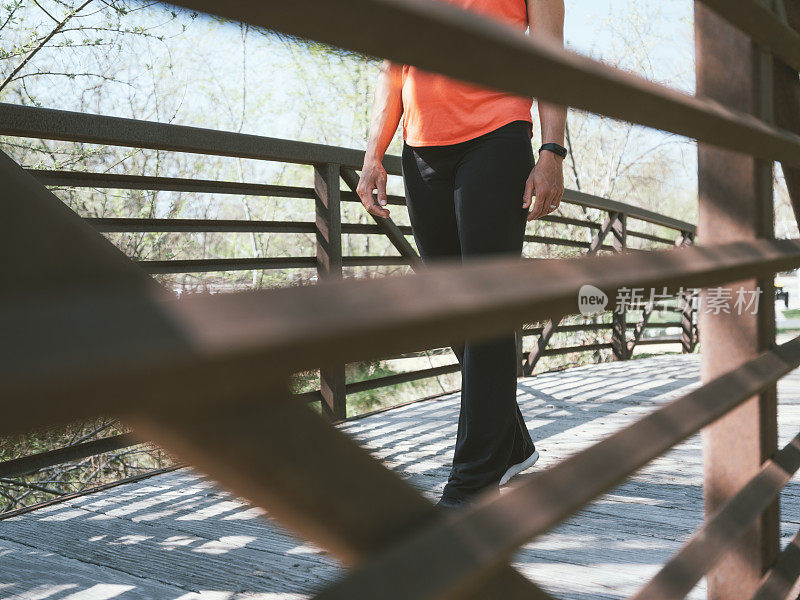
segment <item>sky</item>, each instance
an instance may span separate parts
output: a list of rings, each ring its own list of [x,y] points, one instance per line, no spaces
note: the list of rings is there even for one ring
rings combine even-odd
[[[692,0],[673,0],[666,2],[659,0],[566,0],[565,44],[568,48],[582,54],[604,61],[688,93],[694,93],[693,64],[692,16],[693,4]],[[281,89],[285,92],[304,86],[304,82],[296,80],[295,74],[275,70],[264,73],[263,80],[269,80],[271,94]],[[238,39],[239,33],[236,25],[220,26],[213,36],[217,43],[206,46],[203,50],[207,64],[211,64],[217,48],[225,47],[227,40]],[[625,26],[632,19],[639,24],[635,31]],[[639,47],[639,52],[630,52],[630,46]],[[260,83],[253,78],[250,82],[254,85]]]
[[[654,75],[654,79],[690,93],[694,91],[692,76],[694,55],[693,40],[693,2],[685,0],[656,1],[644,0],[566,0],[565,38],[567,46],[579,53],[598,58],[617,58],[620,53],[620,44],[614,29],[615,18],[627,12],[634,13],[641,22],[647,37],[644,41],[650,44],[649,51],[653,64],[654,73],[639,73],[645,75]],[[680,72],[680,80],[675,76]]]
[[[566,10],[565,37],[568,48],[689,93],[693,93],[692,0],[565,0]],[[175,64],[174,71],[165,78],[174,80],[172,104],[168,100],[158,105],[161,112],[147,117],[160,120],[176,118],[181,123],[184,119],[205,120],[202,111],[214,110],[218,119],[226,111],[231,112],[231,125],[235,125],[236,109],[228,105],[231,97],[241,90],[241,33],[237,23],[225,23],[203,16],[193,20],[183,11],[164,43],[152,42],[139,44],[139,55],[118,66],[116,75],[135,84],[121,91],[121,95],[130,94],[130,87],[140,88],[143,94],[149,93],[148,82],[166,73],[166,64]],[[249,33],[247,62],[248,70],[246,85],[250,103],[273,96],[277,106],[286,105],[288,95],[300,93],[313,94],[319,91],[320,103],[329,100],[328,95],[335,93],[292,68],[287,49],[275,44],[267,45],[257,34]],[[39,96],[44,105],[60,104],[64,108],[85,100],[86,80],[77,79],[77,86],[53,77],[53,92],[40,91]],[[247,124],[248,128],[255,126],[253,133],[275,135],[281,130],[290,131],[289,122],[278,118]],[[115,102],[97,106],[107,113],[133,117],[128,102]],[[136,17],[151,24],[164,20],[163,10],[149,9]],[[92,71],[92,52],[103,52],[102,48],[85,52],[86,71]],[[299,59],[307,62],[318,60],[308,54]],[[44,54],[34,60],[46,68]],[[186,33],[179,31],[183,23],[189,24]],[[193,114],[193,106],[201,107],[201,114]],[[90,106],[81,105],[82,110],[91,110]],[[263,128],[275,128],[270,134]]]

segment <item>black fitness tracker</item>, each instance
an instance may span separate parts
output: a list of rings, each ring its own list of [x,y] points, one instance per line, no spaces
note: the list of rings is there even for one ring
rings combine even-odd
[[[567,155],[567,149],[560,145],[556,143],[546,143],[541,146],[539,150],[539,155],[544,150],[550,151],[564,159]]]

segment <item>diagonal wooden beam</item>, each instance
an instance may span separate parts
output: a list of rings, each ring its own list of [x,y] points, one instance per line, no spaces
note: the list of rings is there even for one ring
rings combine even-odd
[[[629,357],[627,339],[627,308],[624,303],[617,310],[613,310],[611,316],[612,329],[611,334],[611,344],[612,354],[615,360],[627,360]],[[628,250],[627,245],[627,215],[623,213],[612,223],[613,245],[614,251],[619,253]]]
[[[304,404],[290,401],[286,381],[265,380],[265,392],[238,399],[230,404],[199,411],[187,411],[177,407],[166,407],[158,411],[133,411],[125,415],[126,422],[135,424],[138,431],[179,455],[183,459],[257,505],[265,508],[282,523],[327,549],[346,562],[355,563],[381,548],[388,548],[396,536],[436,517],[435,508],[409,485],[370,456],[353,441]]]
[[[636,325],[633,332],[633,339],[627,343],[627,355],[631,356],[636,345],[640,340],[647,323],[654,309],[653,305],[645,307],[642,315]]]
[[[3,183],[2,201],[4,217],[0,221],[0,253],[4,258],[0,265],[0,275],[5,283],[0,295],[77,287],[81,285],[120,289],[136,289],[155,294],[166,294],[153,279],[88,224],[7,155],[0,151],[0,179]]]
[[[726,552],[732,550],[735,542],[742,537],[755,520],[761,516],[800,467],[800,434],[764,463],[758,473],[717,511],[692,537],[681,549],[631,600],[678,600],[686,597],[703,576],[707,574]]]
[[[793,537],[779,556],[776,563],[765,576],[759,588],[750,600],[796,600],[800,594],[800,589],[798,585],[800,581],[800,530]]]
[[[697,336],[697,329],[695,321],[696,309],[693,302],[694,292],[683,294],[684,305],[684,309],[681,313],[681,341],[683,353],[692,353],[695,347]],[[695,230],[682,230],[675,242],[675,247],[687,247],[694,244]]]
[[[527,376],[531,375],[536,365],[545,352],[550,340],[556,331],[562,317],[557,320],[549,320],[545,325],[541,334],[537,340],[537,344],[531,351],[523,364],[523,374]],[[620,218],[621,213],[615,212],[611,212],[606,218],[600,229],[590,242],[590,247],[585,255],[594,255],[601,249],[604,240],[607,235],[612,229],[615,223]]]
[[[541,333],[537,339],[536,346],[532,348],[524,362],[522,370],[525,376],[530,376],[533,372],[537,363],[543,355],[562,318],[557,319],[551,319],[546,322]]]

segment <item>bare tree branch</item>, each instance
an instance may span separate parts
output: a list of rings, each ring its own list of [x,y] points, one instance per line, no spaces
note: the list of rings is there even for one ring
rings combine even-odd
[[[0,85],[1,92],[32,59],[61,29],[66,23],[92,2],[92,0],[87,0],[61,20],[51,31],[48,35],[43,38],[40,42],[28,55],[6,78]]]

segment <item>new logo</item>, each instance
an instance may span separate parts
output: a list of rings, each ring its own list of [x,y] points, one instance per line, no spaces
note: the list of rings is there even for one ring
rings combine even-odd
[[[584,315],[590,315],[604,312],[608,302],[608,297],[601,289],[589,284],[584,284],[580,289],[578,295],[578,304],[580,313]]]

